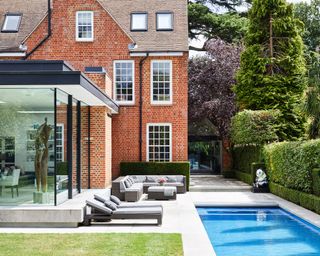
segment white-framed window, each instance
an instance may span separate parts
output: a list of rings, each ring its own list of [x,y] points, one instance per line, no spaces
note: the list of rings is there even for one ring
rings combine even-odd
[[[56,161],[59,162],[64,162],[64,124],[57,124],[56,129]]]
[[[138,13],[131,13],[131,31],[147,31],[148,29],[148,14],[145,12],[140,12]]]
[[[7,13],[5,16],[4,22],[2,28],[1,32],[13,32],[11,33],[17,32],[19,31],[20,23],[21,23],[21,19],[22,15],[20,14]]]
[[[93,16],[94,18],[94,13],[91,11],[78,11],[76,14],[76,40],[79,41],[93,41],[94,35],[94,21]]]
[[[171,12],[160,12],[156,13],[156,26],[158,31],[172,31],[173,29],[173,13]]]
[[[172,161],[172,127],[171,123],[148,123],[147,126],[147,161],[158,162],[167,162]]]
[[[114,99],[120,104],[134,104],[134,61],[132,60],[120,60],[118,61],[114,61]]]
[[[170,60],[154,60],[152,61],[151,62],[151,103],[154,104],[172,104],[172,61]]]

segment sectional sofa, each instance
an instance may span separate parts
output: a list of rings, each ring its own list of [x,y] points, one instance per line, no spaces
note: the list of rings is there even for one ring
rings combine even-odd
[[[162,186],[173,186],[177,188],[177,193],[186,193],[187,188],[186,185],[186,177],[182,175],[135,175],[129,176],[122,176],[118,178],[112,182],[112,186],[111,193],[119,198],[123,201],[138,201],[141,197],[143,193],[147,193],[149,187],[154,186],[160,186],[159,180],[164,179],[165,181]]]

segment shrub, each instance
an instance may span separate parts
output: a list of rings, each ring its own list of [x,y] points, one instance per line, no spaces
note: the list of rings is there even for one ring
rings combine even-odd
[[[313,211],[315,210],[314,200],[315,196],[313,195],[301,192],[300,195],[300,205],[303,207]]]
[[[312,193],[312,169],[318,164],[320,152],[320,140],[310,140],[312,141],[300,142],[285,142],[269,144],[264,147],[264,158],[266,163],[268,175],[271,182],[277,183],[286,187],[294,189],[308,193]]]
[[[276,134],[277,129],[278,125],[277,122],[277,118],[280,112],[273,110],[265,110],[257,111],[245,110],[238,113],[232,118],[231,139],[234,144],[237,145],[255,144],[260,145],[269,142],[276,141],[278,138]]]
[[[313,169],[312,172],[313,189],[314,194],[318,196],[320,196],[320,168],[315,168],[317,169]]]
[[[250,185],[252,185],[252,178],[251,174],[246,173],[238,171],[235,171],[235,177],[240,180]]]
[[[68,162],[58,162],[57,165],[57,175],[68,175]]]
[[[250,145],[247,145],[243,146],[236,146],[234,147],[232,152],[233,156],[233,169],[237,171],[245,172],[246,173],[251,174],[251,164],[254,162],[260,162],[261,160],[262,153],[262,149],[260,146]]]
[[[289,189],[276,183],[270,182],[269,185],[270,190],[272,193],[292,202],[299,204],[303,207],[316,212],[320,215],[320,197],[302,192],[297,190]]]
[[[189,191],[190,175],[190,163],[188,162],[167,162],[163,163],[157,162],[121,162],[120,165],[120,173],[122,176],[129,175],[182,175],[186,176],[187,188]]]
[[[222,174],[224,178],[235,178],[235,172],[233,171],[222,171]]]

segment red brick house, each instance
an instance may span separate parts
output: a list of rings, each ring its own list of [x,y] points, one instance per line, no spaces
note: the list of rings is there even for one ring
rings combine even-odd
[[[58,203],[64,199],[57,199],[60,190],[68,190],[68,197],[82,188],[103,188],[110,185],[112,178],[119,176],[119,166],[121,161],[186,161],[188,156],[187,111],[187,87],[188,43],[187,0],[145,0],[29,0],[4,0],[0,5],[0,144],[0,166],[2,170],[13,166],[20,171],[20,180],[24,175],[26,180],[34,180],[34,156],[38,149],[35,142],[45,118],[54,130],[47,142],[49,179],[51,172],[55,182],[43,190],[47,193],[54,192],[46,201]],[[10,116],[11,127],[18,126],[15,132],[9,132],[5,125],[1,125],[2,120],[1,115]],[[64,163],[73,173],[62,175]],[[11,113],[14,108],[19,114]],[[6,157],[10,152],[13,157]]]

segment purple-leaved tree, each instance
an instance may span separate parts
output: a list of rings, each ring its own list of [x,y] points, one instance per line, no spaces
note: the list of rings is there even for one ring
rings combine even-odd
[[[242,50],[241,46],[227,43],[220,39],[211,39],[206,44],[207,56],[197,57],[192,58],[189,62],[189,120],[192,122],[198,122],[206,118],[216,127],[218,134],[217,135],[223,140],[229,140],[230,132],[231,119],[236,112],[235,93],[232,91],[232,87],[235,83],[235,75],[240,63],[240,54]]]

